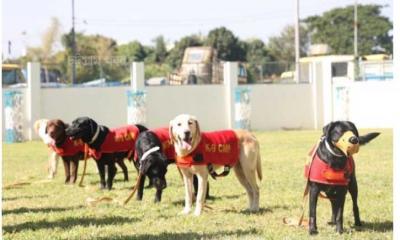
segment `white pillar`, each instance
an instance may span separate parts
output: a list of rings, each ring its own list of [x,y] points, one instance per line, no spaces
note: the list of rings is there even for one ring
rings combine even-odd
[[[41,93],[40,92],[41,88],[40,75],[40,63],[34,62],[28,62],[27,67],[27,97],[26,101],[27,113],[27,131],[28,129],[27,135],[28,141],[38,137],[34,133],[33,126],[34,122],[40,118],[40,97]]]
[[[144,63],[142,62],[133,62],[131,66],[131,88],[136,91],[139,90],[144,90],[145,85],[144,70]]]
[[[225,105],[227,120],[227,128],[233,128],[235,125],[235,104],[234,100],[235,88],[237,87],[238,83],[238,63],[236,62],[228,62],[224,63],[224,74],[225,100]]]
[[[323,75],[322,80],[322,95],[323,97],[322,101],[323,107],[323,124],[324,126],[329,123],[333,120],[333,96],[332,69],[331,71],[332,65],[332,61],[329,59],[324,59],[322,62]]]

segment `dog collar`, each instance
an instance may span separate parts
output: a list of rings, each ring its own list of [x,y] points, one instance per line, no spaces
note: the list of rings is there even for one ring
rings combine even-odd
[[[100,131],[100,127],[98,125],[95,133],[93,137],[89,143],[90,144],[91,144],[96,140],[98,136]]]
[[[158,151],[160,148],[159,146],[154,146],[156,147],[151,148],[145,152],[142,156],[140,160],[140,162],[147,158],[147,156],[154,152]]]
[[[327,139],[325,139],[324,143],[328,151],[332,154],[337,157],[342,157],[345,155],[342,155],[335,153],[327,141]]]

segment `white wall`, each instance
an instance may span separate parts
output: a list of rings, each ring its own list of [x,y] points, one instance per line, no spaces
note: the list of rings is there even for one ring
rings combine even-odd
[[[288,128],[297,128],[308,129],[313,128],[314,121],[313,118],[312,91],[312,84],[272,84],[270,85],[248,85],[251,89],[251,125],[252,129],[261,130],[266,130]]]
[[[83,88],[49,88],[41,89],[41,118],[46,118],[51,119],[58,118],[63,120],[66,122],[70,122],[80,116],[87,116],[93,118],[100,124],[112,127],[120,126],[127,123],[127,95],[126,93],[129,87],[87,87]]]
[[[201,124],[200,127],[205,130],[212,130],[225,128],[228,124],[228,118],[225,112],[224,85],[199,85],[197,86],[168,86],[146,87],[147,95],[147,114],[146,118],[148,127],[154,127],[167,126],[170,120],[179,114],[184,113],[192,114],[197,117]]]
[[[349,120],[353,121],[359,128],[391,128],[395,126],[395,113],[400,111],[399,103],[395,101],[396,97],[400,94],[395,86],[395,81],[370,81],[368,82],[353,82],[349,89]]]

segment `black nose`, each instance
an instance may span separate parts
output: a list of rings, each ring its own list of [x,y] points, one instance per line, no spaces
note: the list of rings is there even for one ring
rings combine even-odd
[[[186,131],[184,132],[185,138],[189,138],[190,136],[190,131]]]
[[[349,142],[353,144],[358,144],[359,143],[359,139],[357,137],[353,136],[351,138],[350,136]]]

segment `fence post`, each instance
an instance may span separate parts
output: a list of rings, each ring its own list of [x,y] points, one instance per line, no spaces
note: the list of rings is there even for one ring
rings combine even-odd
[[[27,92],[26,96],[27,96],[26,102],[27,112],[27,120],[28,140],[31,140],[35,138],[33,127],[34,122],[40,118],[40,97],[41,93],[40,92],[41,88],[40,75],[40,63],[34,62],[28,62],[27,67]]]
[[[234,128],[235,126],[235,88],[237,87],[238,83],[238,63],[236,62],[228,62],[224,63],[224,72],[223,76],[224,76],[225,98],[225,105],[227,120],[227,128]]]
[[[146,124],[146,93],[144,90],[145,86],[144,71],[144,62],[133,62],[131,66],[131,89],[127,91],[128,104],[127,111],[127,124]]]

